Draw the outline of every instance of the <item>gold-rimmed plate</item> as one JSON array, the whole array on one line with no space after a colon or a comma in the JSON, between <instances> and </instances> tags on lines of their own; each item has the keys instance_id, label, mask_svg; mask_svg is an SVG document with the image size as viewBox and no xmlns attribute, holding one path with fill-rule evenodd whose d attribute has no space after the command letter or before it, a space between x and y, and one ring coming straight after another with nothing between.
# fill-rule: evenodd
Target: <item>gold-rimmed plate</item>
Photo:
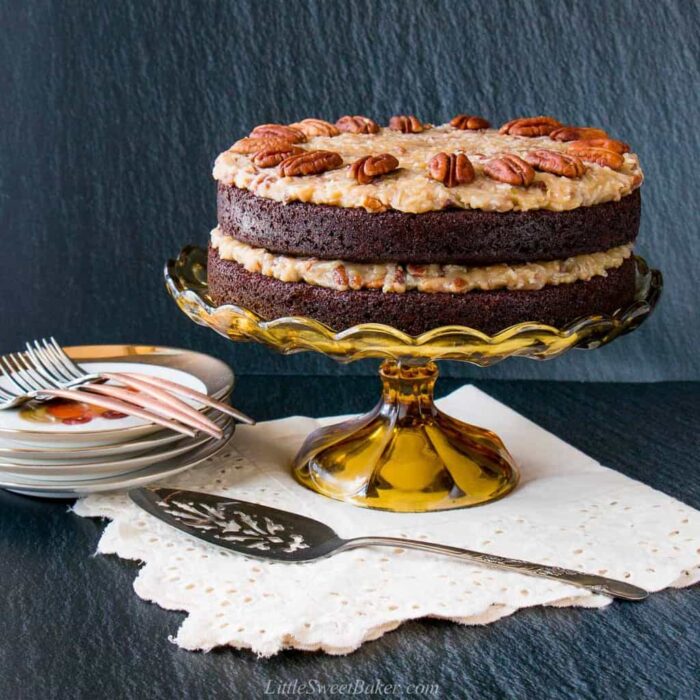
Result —
<instances>
[{"instance_id":1,"label":"gold-rimmed plate","mask_svg":"<svg viewBox=\"0 0 700 700\"><path fill-rule=\"evenodd\" d=\"M232 389L234 377L230 368L219 360L204 354L181 349L153 346L127 345L70 346L66 350L70 357L87 371L128 371L145 373L176 381L218 399L228 394ZM5 448L40 447L45 450L52 450L56 448L82 448L112 445L140 439L162 431L161 427L138 418L128 417L117 420L109 420L98 417L88 423L77 425L66 425L62 423L41 423L21 418L19 408L0 412L0 438Z\"/></svg>"},{"instance_id":2,"label":"gold-rimmed plate","mask_svg":"<svg viewBox=\"0 0 700 700\"><path fill-rule=\"evenodd\" d=\"M140 487L155 481L169 477L194 467L223 449L232 435L234 428L232 423L225 429L223 440L209 439L202 445L180 455L137 471L90 480L69 480L58 482L32 482L14 479L0 475L0 488L24 495L46 498L73 498L93 493L127 490Z\"/></svg>"},{"instance_id":3,"label":"gold-rimmed plate","mask_svg":"<svg viewBox=\"0 0 700 700\"><path fill-rule=\"evenodd\" d=\"M21 464L14 462L0 461L0 478L7 478L25 481L66 481L89 480L136 471L148 466L171 459L203 445L213 438L203 433L194 438L187 437L181 442L153 450L143 454L110 460L70 463ZM215 422L224 430L235 429L231 417L225 416Z\"/></svg>"},{"instance_id":4,"label":"gold-rimmed plate","mask_svg":"<svg viewBox=\"0 0 700 700\"><path fill-rule=\"evenodd\" d=\"M134 456L173 445L189 438L185 435L164 429L136 440L110 444L84 447L58 446L51 447L48 451L42 444L30 446L20 446L15 443L0 440L0 461L25 465L67 464L89 462L99 459L108 460L113 460L126 455ZM202 412L213 419L220 415L215 409L208 409ZM224 401L228 400L228 395L219 398Z\"/></svg>"}]
</instances>

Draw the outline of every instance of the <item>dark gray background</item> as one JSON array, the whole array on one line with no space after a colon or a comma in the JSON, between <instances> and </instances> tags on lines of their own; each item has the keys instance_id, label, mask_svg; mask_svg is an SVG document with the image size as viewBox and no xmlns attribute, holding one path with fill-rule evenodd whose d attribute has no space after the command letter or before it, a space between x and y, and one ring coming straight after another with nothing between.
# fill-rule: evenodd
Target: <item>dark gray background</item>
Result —
<instances>
[{"instance_id":1,"label":"dark gray background","mask_svg":"<svg viewBox=\"0 0 700 700\"><path fill-rule=\"evenodd\" d=\"M214 186L209 174L214 156L257 123L365 113L385 122L392 113L414 113L438 123L463 110L485 115L497 124L513 116L546 113L565 121L600 126L632 144L640 154L647 177L640 251L666 274L666 292L656 315L637 333L594 353L577 352L548 364L516 359L485 372L466 365L446 365L445 372L484 376L635 380L700 379L697 348L700 338L697 307L699 130L698 68L699 4L691 0L438 2L290 1L188 2L5 0L0 7L0 196L3 261L0 289L2 329L0 351L15 348L26 338L54 332L64 343L124 341L169 344L206 350L233 362L239 373L322 373L375 371L370 362L343 368L329 360L311 355L282 358L255 346L231 346L213 333L189 323L163 291L161 268L187 242L204 243L215 220Z\"/></svg>"}]
</instances>

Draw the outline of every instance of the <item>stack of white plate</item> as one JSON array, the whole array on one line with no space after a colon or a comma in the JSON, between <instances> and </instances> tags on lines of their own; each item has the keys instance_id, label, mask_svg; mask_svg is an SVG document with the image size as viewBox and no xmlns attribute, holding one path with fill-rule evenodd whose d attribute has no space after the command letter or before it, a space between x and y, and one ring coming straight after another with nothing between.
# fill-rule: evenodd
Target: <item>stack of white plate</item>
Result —
<instances>
[{"instance_id":1,"label":"stack of white plate","mask_svg":"<svg viewBox=\"0 0 700 700\"><path fill-rule=\"evenodd\" d=\"M0 487L27 495L55 498L68 498L90 493L134 488L193 467L222 448L235 429L233 420L217 411L206 409L205 413L224 430L224 440L215 440L203 434L190 438L137 418L127 416L116 420L96 417L86 423L69 425L62 422L38 422L24 418L19 409L0 411ZM209 356L184 350L150 346L112 345L65 348L72 359L89 372L141 372L177 382L220 400L227 400L233 385L233 374L226 364ZM9 386L6 377L0 377L0 385Z\"/></svg>"}]
</instances>

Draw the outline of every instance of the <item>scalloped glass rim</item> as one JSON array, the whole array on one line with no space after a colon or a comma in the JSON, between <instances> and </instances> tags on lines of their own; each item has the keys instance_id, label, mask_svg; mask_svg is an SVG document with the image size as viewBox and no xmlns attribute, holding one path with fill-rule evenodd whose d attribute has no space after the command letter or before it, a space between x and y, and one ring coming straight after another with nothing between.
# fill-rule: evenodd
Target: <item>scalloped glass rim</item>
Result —
<instances>
[{"instance_id":1,"label":"scalloped glass rim","mask_svg":"<svg viewBox=\"0 0 700 700\"><path fill-rule=\"evenodd\" d=\"M388 325L373 323L362 324L338 331L308 317L286 317L267 321L250 310L234 305L215 306L208 293L207 276L207 252L198 246L186 246L176 260L168 260L165 269L165 278L167 289L182 311L198 324L207 326L232 340L260 342L284 354L311 351L321 352L343 363L368 358L389 358L402 361L448 359L465 361L482 366L491 365L513 355L535 359L551 359L574 347L588 349L599 347L636 328L651 314L658 300L663 284L661 272L650 268L642 257L635 256L637 275L635 299L629 306L610 315L595 314L580 318L559 329L545 324L526 322L512 326L492 336L465 326L442 326L417 336L411 336Z\"/></svg>"}]
</instances>

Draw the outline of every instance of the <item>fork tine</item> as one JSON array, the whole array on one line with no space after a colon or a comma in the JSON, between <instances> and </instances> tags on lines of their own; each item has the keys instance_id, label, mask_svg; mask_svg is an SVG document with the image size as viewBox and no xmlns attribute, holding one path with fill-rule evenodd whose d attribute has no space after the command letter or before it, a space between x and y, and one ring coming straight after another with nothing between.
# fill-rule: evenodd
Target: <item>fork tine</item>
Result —
<instances>
[{"instance_id":1,"label":"fork tine","mask_svg":"<svg viewBox=\"0 0 700 700\"><path fill-rule=\"evenodd\" d=\"M10 401L17 398L16 394L11 393L9 390L4 387L0 387L0 397L5 401ZM11 379L8 374L0 360L0 376L5 377Z\"/></svg>"},{"instance_id":2,"label":"fork tine","mask_svg":"<svg viewBox=\"0 0 700 700\"><path fill-rule=\"evenodd\" d=\"M29 343L25 343L26 353L30 358L37 373L46 381L48 385L60 388L61 382L61 378L51 373L51 368L45 365L39 356Z\"/></svg>"},{"instance_id":3,"label":"fork tine","mask_svg":"<svg viewBox=\"0 0 700 700\"><path fill-rule=\"evenodd\" d=\"M20 393L24 394L31 390L23 381L21 376L18 374L10 363L8 356L0 357L0 361L7 371L6 375L15 387L19 389Z\"/></svg>"},{"instance_id":4,"label":"fork tine","mask_svg":"<svg viewBox=\"0 0 700 700\"><path fill-rule=\"evenodd\" d=\"M50 346L58 360L62 363L65 368L74 375L74 378L78 379L86 374L82 369L75 364L63 349L57 342L52 335L50 338ZM43 340L46 344L46 339Z\"/></svg>"},{"instance_id":5,"label":"fork tine","mask_svg":"<svg viewBox=\"0 0 700 700\"><path fill-rule=\"evenodd\" d=\"M49 339L56 353L60 356L64 363L73 369L73 373L77 375L76 378L81 377L86 374L85 370L74 362L60 344L56 342L56 338L52 336Z\"/></svg>"},{"instance_id":6,"label":"fork tine","mask_svg":"<svg viewBox=\"0 0 700 700\"><path fill-rule=\"evenodd\" d=\"M45 379L41 375L37 373L33 366L22 353L13 353L11 356L17 366L21 366L23 369L23 376L28 384L30 383L35 391L46 388L47 384Z\"/></svg>"},{"instance_id":7,"label":"fork tine","mask_svg":"<svg viewBox=\"0 0 700 700\"><path fill-rule=\"evenodd\" d=\"M28 386L30 391L35 391L45 386L41 383L37 383L32 375L23 367L15 353L11 353L7 358L11 361L15 371L15 377L26 386Z\"/></svg>"},{"instance_id":8,"label":"fork tine","mask_svg":"<svg viewBox=\"0 0 700 700\"><path fill-rule=\"evenodd\" d=\"M37 352L41 358L44 365L48 368L50 368L53 373L58 376L61 383L71 382L73 379L72 375L65 371L61 364L56 361L48 349L41 347L35 339L34 344Z\"/></svg>"}]
</instances>

